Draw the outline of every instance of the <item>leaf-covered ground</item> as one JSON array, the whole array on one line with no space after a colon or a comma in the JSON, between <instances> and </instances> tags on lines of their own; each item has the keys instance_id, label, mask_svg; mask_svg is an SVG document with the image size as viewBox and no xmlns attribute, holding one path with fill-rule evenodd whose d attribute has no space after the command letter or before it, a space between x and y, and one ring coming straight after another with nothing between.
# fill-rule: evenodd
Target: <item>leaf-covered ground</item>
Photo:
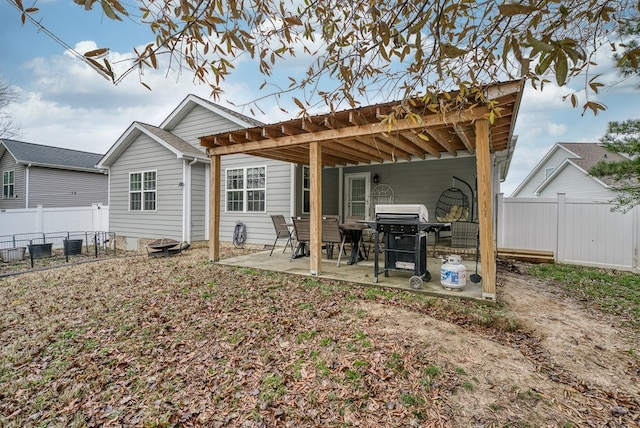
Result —
<instances>
[{"instance_id":1,"label":"leaf-covered ground","mask_svg":"<svg viewBox=\"0 0 640 428\"><path fill-rule=\"evenodd\" d=\"M514 311L507 301L495 308L368 287L210 264L205 249L194 249L173 258L128 257L70 266L0 279L0 427L48 426L325 427L350 426L372 427L587 426L634 427L640 423L640 360L631 335L628 343L593 342L617 357L616 361L601 361L609 376L592 380L575 365L584 355L563 359L572 345L562 346L540 332L535 316ZM584 312L586 322L611 323ZM622 332L615 340L626 341L629 332ZM506 273L506 291L514 274ZM514 299L512 307L527 311ZM523 282L519 292L528 292Z\"/></svg>"}]
</instances>

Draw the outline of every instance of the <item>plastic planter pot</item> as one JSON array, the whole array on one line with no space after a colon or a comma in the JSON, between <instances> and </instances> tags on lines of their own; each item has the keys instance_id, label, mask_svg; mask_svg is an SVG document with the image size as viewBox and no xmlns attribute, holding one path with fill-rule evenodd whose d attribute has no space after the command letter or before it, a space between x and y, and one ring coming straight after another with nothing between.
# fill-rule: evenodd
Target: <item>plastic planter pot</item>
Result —
<instances>
[{"instance_id":1,"label":"plastic planter pot","mask_svg":"<svg viewBox=\"0 0 640 428\"><path fill-rule=\"evenodd\" d=\"M33 244L29 245L29 253L34 259L50 257L52 256L52 243L46 243L42 244Z\"/></svg>"},{"instance_id":2,"label":"plastic planter pot","mask_svg":"<svg viewBox=\"0 0 640 428\"><path fill-rule=\"evenodd\" d=\"M71 239L69 240L64 240L64 244L65 254L68 255L78 255L82 253L83 240L81 239Z\"/></svg>"},{"instance_id":3,"label":"plastic planter pot","mask_svg":"<svg viewBox=\"0 0 640 428\"><path fill-rule=\"evenodd\" d=\"M23 260L25 255L26 247L16 247L13 248L0 249L0 259L5 262L12 262L16 261Z\"/></svg>"}]
</instances>

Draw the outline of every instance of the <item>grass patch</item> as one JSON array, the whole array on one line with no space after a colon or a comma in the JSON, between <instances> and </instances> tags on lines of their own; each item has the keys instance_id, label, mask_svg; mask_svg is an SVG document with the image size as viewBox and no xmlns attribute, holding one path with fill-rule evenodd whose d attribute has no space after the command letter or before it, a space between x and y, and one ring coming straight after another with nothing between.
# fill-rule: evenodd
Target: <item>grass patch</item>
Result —
<instances>
[{"instance_id":1,"label":"grass patch","mask_svg":"<svg viewBox=\"0 0 640 428\"><path fill-rule=\"evenodd\" d=\"M393 297L394 293L388 290L382 288L374 287L370 287L365 290L364 294L364 298L368 300L375 300L379 298L389 299Z\"/></svg>"},{"instance_id":2,"label":"grass patch","mask_svg":"<svg viewBox=\"0 0 640 428\"><path fill-rule=\"evenodd\" d=\"M441 368L433 364L429 364L424 370L420 381L421 385L427 390L429 390L433 384L436 378L438 378L442 373Z\"/></svg>"},{"instance_id":3,"label":"grass patch","mask_svg":"<svg viewBox=\"0 0 640 428\"><path fill-rule=\"evenodd\" d=\"M401 401L403 405L411 407L421 406L424 405L424 399L420 397L413 394L407 393L400 395L400 401Z\"/></svg>"},{"instance_id":4,"label":"grass patch","mask_svg":"<svg viewBox=\"0 0 640 428\"><path fill-rule=\"evenodd\" d=\"M603 312L623 317L627 323L636 329L640 328L640 276L631 272L604 269L566 264L545 264L535 265L527 265L526 272L530 275L547 281L551 281L564 292L574 297L598 308Z\"/></svg>"},{"instance_id":5,"label":"grass patch","mask_svg":"<svg viewBox=\"0 0 640 428\"><path fill-rule=\"evenodd\" d=\"M257 275L259 271L253 268L246 268L242 267L244 268L239 268L238 271L239 272L246 275Z\"/></svg>"},{"instance_id":6,"label":"grass patch","mask_svg":"<svg viewBox=\"0 0 640 428\"><path fill-rule=\"evenodd\" d=\"M398 374L405 374L408 372L405 368L403 362L402 357L398 352L393 352L389 360L386 365L386 367Z\"/></svg>"},{"instance_id":7,"label":"grass patch","mask_svg":"<svg viewBox=\"0 0 640 428\"><path fill-rule=\"evenodd\" d=\"M288 392L285 385L283 376L273 374L269 374L263 378L259 395L261 399L268 402L280 398Z\"/></svg>"}]
</instances>

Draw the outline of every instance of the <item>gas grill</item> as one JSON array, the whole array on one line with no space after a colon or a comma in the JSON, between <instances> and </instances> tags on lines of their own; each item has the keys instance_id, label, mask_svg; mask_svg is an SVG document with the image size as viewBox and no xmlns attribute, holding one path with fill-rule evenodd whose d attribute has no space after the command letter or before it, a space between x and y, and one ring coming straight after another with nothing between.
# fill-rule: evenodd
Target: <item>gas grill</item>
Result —
<instances>
[{"instance_id":1,"label":"gas grill","mask_svg":"<svg viewBox=\"0 0 640 428\"><path fill-rule=\"evenodd\" d=\"M374 282L377 283L379 273L384 273L385 278L389 276L389 271L401 271L412 272L413 276L408 280L411 288L418 289L422 287L423 281L431 281L431 275L427 269L427 233L445 227L446 223L429 223L428 218L428 212L426 206L419 204L392 204L390 205L375 205L375 223L370 225L375 229L375 245ZM384 255L384 268L380 271L379 264L379 253ZM380 241L380 233L383 233L384 249L381 250Z\"/></svg>"}]
</instances>

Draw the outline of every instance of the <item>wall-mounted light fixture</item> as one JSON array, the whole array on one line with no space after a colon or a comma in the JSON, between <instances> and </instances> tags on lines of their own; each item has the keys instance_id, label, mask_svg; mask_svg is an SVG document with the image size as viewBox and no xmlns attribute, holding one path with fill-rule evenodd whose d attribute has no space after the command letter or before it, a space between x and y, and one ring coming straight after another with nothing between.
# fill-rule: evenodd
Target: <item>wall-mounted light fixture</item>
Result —
<instances>
[{"instance_id":1,"label":"wall-mounted light fixture","mask_svg":"<svg viewBox=\"0 0 640 428\"><path fill-rule=\"evenodd\" d=\"M373 176L373 183L375 183L375 184L379 183L379 176L376 172Z\"/></svg>"}]
</instances>

